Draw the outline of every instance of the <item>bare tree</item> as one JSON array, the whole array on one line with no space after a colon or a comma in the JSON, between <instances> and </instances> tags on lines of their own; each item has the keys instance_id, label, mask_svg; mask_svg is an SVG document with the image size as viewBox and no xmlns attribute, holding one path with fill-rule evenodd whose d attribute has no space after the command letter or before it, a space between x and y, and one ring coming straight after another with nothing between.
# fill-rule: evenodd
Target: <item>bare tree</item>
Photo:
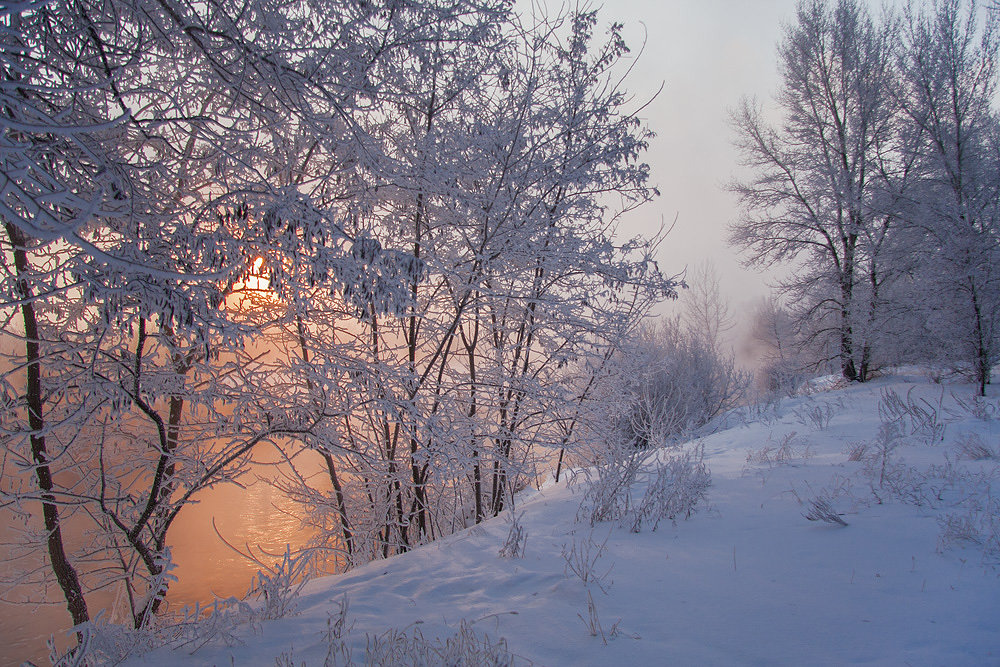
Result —
<instances>
[{"instance_id":1,"label":"bare tree","mask_svg":"<svg viewBox=\"0 0 1000 667\"><path fill-rule=\"evenodd\" d=\"M511 24L500 30L495 16L475 30L492 36L489 49L454 48L446 38L431 42L430 76L416 77L404 62L410 94L385 109L392 114L391 153L402 157L391 180L378 189L385 200L355 220L381 247L407 249L419 255L424 271L409 284L412 300L403 312L377 314L361 307L341 338L353 337L366 364L365 382L342 382L346 409L337 429L342 447L332 455L365 492L344 491L353 517L368 517L364 529L354 531L358 560L390 555L447 532L469 520L480 521L506 508L514 491L537 477L550 448L575 446L575 428L585 419L589 382L573 372L600 363L655 300L673 293L673 281L661 275L650 259L656 240L617 241L599 195L614 191L631 208L651 198L647 169L637 158L645 146L646 131L624 107L625 96L612 83L612 67L625 51L616 32L607 44L592 45L593 13L568 13L529 28ZM317 360L327 357L324 328L308 326L304 328ZM312 496L315 507L340 501Z\"/></svg>"},{"instance_id":2,"label":"bare tree","mask_svg":"<svg viewBox=\"0 0 1000 667\"><path fill-rule=\"evenodd\" d=\"M746 100L734 117L738 145L752 175L731 185L740 198L744 216L732 226L731 241L748 252L748 263L767 267L779 262L795 261L795 270L782 286L802 308L796 313L800 321L812 323L812 338L832 338L835 358L845 379L864 382L871 372L873 343L865 328L878 321L879 302L877 292L887 268L882 252L883 240L890 232L896 218L884 208L885 195L893 178L903 169L893 148L898 141L898 107L894 97L896 24L890 17L877 23L857 0L804 0L799 3L795 23L788 26L778 52L784 86L776 100L783 116L779 127L768 125L755 105ZM866 283L874 289L858 289Z\"/></svg>"},{"instance_id":3,"label":"bare tree","mask_svg":"<svg viewBox=\"0 0 1000 667\"><path fill-rule=\"evenodd\" d=\"M681 319L688 336L702 342L707 347L719 353L723 350L723 336L735 326L728 303L721 294L718 273L714 263L709 260L698 265L686 275L687 289L679 299L682 306Z\"/></svg>"},{"instance_id":4,"label":"bare tree","mask_svg":"<svg viewBox=\"0 0 1000 667\"><path fill-rule=\"evenodd\" d=\"M326 467L322 491L293 469L281 488L316 510L343 567L404 550L503 509L555 451L575 447L595 374L656 299L674 294L674 284L651 260L658 238L618 241L610 198L631 209L655 196L642 158L650 133L634 114L615 68L627 51L617 25L597 44L594 12L569 12L525 27L506 1L353 2L336 0L187 4L163 0L67 0L2 8L5 75L0 92L0 154L4 167L0 206L6 237L0 244L2 334L9 353L0 376L4 508L30 516L40 509L45 529L26 543L33 581L58 581L76 625L88 621L87 597L107 587L123 592L129 624L144 628L159 610L170 580L169 534L177 516L208 486L241 480L259 448L272 445L291 459L319 455ZM86 539L66 543L59 530L69 524ZM45 548L52 572L39 568L38 548Z\"/></svg>"},{"instance_id":5,"label":"bare tree","mask_svg":"<svg viewBox=\"0 0 1000 667\"><path fill-rule=\"evenodd\" d=\"M951 351L950 360L968 363L980 394L984 394L992 368L1000 359L1000 270L998 199L1000 184L997 168L998 122L992 107L997 85L997 50L1000 45L1000 15L988 11L980 25L976 3L959 0L944 0L923 11L911 10L906 26L906 48L901 61L905 77L904 108L920 139L916 150L920 168L920 189L912 198L910 219L923 237L919 280L921 289L935 295L924 303L935 340L948 341L939 348Z\"/></svg>"},{"instance_id":6,"label":"bare tree","mask_svg":"<svg viewBox=\"0 0 1000 667\"><path fill-rule=\"evenodd\" d=\"M365 288L354 278L366 267L377 266L383 278L370 298L382 308L406 297L401 285L415 265L345 233L328 204L358 190L355 165L377 153L349 116L371 103L372 88L363 71L398 46L385 44L385 22L417 29L437 22L439 8L413 5L407 11L342 4L269 3L244 12L226 3L194 6L109 0L91 2L21 3L3 8L2 180L4 336L21 342L3 371L5 468L2 489L6 506L31 514L32 502L40 501L52 574L64 592L74 626L88 620L87 593L122 583L134 626L146 624L161 602L168 580L167 533L176 515L200 489L239 477L255 447L281 436L309 433L317 426L313 415L254 393L261 384L260 363L233 363L256 324L234 315L226 301L258 256L268 258L270 288L297 302L299 285ZM60 530L69 516L91 542L66 545ZM277 160L290 136L297 141L294 160ZM294 267L302 281L289 280L285 267ZM34 483L12 469L21 462Z\"/></svg>"}]
</instances>

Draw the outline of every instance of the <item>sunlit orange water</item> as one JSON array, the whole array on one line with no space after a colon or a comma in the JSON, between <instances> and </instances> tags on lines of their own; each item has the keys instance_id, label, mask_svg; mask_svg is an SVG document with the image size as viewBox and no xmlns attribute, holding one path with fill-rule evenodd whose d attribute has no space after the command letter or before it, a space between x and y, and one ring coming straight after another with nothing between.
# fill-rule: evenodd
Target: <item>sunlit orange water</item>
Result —
<instances>
[{"instance_id":1,"label":"sunlit orange water","mask_svg":"<svg viewBox=\"0 0 1000 667\"><path fill-rule=\"evenodd\" d=\"M280 478L281 468L265 462L256 464L244 488L233 484L220 485L195 496L199 502L182 509L170 531L168 541L178 581L172 583L167 599L169 609L176 610L196 602L209 603L214 597L243 596L248 590L260 566L237 553L218 536L245 553L250 548L255 556L270 566L279 561L287 543L294 549L306 545L313 533L301 524L302 508L267 482ZM53 634L59 646L67 646L71 643L64 631L71 623L58 587L53 586L46 595L53 603L41 606L0 603L0 664L18 664L27 659L39 665L48 664L45 642ZM100 607L113 605L113 594L89 596L90 612L93 618ZM0 528L6 542L11 531L9 515L0 516ZM314 461L306 461L304 465L320 465L319 457ZM301 468L304 463L300 458L295 464Z\"/></svg>"}]
</instances>

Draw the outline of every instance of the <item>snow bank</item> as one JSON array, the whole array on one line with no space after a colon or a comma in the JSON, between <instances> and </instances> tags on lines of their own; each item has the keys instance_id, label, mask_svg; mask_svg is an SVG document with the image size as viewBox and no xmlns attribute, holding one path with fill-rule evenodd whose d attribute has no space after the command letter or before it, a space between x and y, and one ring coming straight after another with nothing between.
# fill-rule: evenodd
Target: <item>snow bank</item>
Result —
<instances>
[{"instance_id":1,"label":"snow bank","mask_svg":"<svg viewBox=\"0 0 1000 667\"><path fill-rule=\"evenodd\" d=\"M736 426L701 439L713 480L707 502L689 519L636 533L614 523L591 524L576 521L584 485L550 484L519 504L516 519L526 535L523 558L501 558L498 553L510 535L511 519L503 516L398 557L309 583L298 598L298 615L234 628L232 635L147 654L129 664L186 665L364 663L366 650L423 636L426 662L444 661L445 654L507 656L516 664L840 665L844 664L975 665L1000 663L1000 582L996 565L1000 552L992 485L997 476L997 459L972 455L1000 456L1000 405L995 388L990 400L975 402L970 386L940 386L910 376L815 393L744 413ZM804 518L820 499L845 523Z\"/></svg>"}]
</instances>

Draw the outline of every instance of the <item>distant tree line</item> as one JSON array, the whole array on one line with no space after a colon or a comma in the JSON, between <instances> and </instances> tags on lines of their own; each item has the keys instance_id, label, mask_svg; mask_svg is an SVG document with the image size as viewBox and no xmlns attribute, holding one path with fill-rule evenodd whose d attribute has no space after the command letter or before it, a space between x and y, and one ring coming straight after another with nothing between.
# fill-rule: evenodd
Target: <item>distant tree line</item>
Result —
<instances>
[{"instance_id":1,"label":"distant tree line","mask_svg":"<svg viewBox=\"0 0 1000 667\"><path fill-rule=\"evenodd\" d=\"M983 8L963 0L942 0L875 15L860 0L802 0L777 50L782 84L775 100L779 116L772 122L757 103L746 101L733 117L747 174L732 185L742 204L742 216L732 227L732 242L744 250L750 263L762 267L782 266L784 312L769 325L772 334L780 330L799 347L796 353L816 365L834 364L846 380L863 382L883 365L916 361L948 364L971 377L982 395L1000 358L1000 122L995 105L999 16L995 7Z\"/></svg>"}]
</instances>

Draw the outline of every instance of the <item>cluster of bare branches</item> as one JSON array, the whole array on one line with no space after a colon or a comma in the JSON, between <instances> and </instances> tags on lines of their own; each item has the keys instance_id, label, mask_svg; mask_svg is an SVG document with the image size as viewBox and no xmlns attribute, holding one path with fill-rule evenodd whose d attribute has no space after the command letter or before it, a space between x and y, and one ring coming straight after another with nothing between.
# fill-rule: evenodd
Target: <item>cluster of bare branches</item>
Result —
<instances>
[{"instance_id":1,"label":"cluster of bare branches","mask_svg":"<svg viewBox=\"0 0 1000 667\"><path fill-rule=\"evenodd\" d=\"M909 360L951 363L975 381L981 395L1000 357L1000 226L999 127L994 106L1000 14L965 0L945 0L924 8L910 7L900 15L887 10L877 18L858 0L802 0L778 50L783 86L776 99L782 118L777 125L767 121L758 105L746 101L733 118L748 175L731 186L741 199L744 216L732 227L732 242L746 250L749 262L763 267L787 262L794 267L782 284L793 326L790 335L814 366L833 366L849 381L866 381L880 366Z\"/></svg>"},{"instance_id":2,"label":"cluster of bare branches","mask_svg":"<svg viewBox=\"0 0 1000 667\"><path fill-rule=\"evenodd\" d=\"M505 509L515 493L575 442L596 375L653 302L673 294L675 283L650 260L658 239L616 240L613 200L630 209L654 197L641 156L650 133L630 110L617 65L628 51L615 25L603 44L594 39L596 14L578 10L526 24L502 1L423 2L320 0L179 3L172 0L59 0L8 4L0 9L0 162L2 369L0 376L3 510L24 518L24 562L37 564L42 549L50 567L25 571L17 583L58 581L75 626L94 616L87 603L94 591L115 589L125 602L118 615L137 627L151 624L170 583L169 531L178 514L205 488L243 478L257 450L274 446L293 464L281 487L307 506L341 567L397 553ZM295 464L306 457L321 460L325 480L309 479Z\"/></svg>"}]
</instances>

